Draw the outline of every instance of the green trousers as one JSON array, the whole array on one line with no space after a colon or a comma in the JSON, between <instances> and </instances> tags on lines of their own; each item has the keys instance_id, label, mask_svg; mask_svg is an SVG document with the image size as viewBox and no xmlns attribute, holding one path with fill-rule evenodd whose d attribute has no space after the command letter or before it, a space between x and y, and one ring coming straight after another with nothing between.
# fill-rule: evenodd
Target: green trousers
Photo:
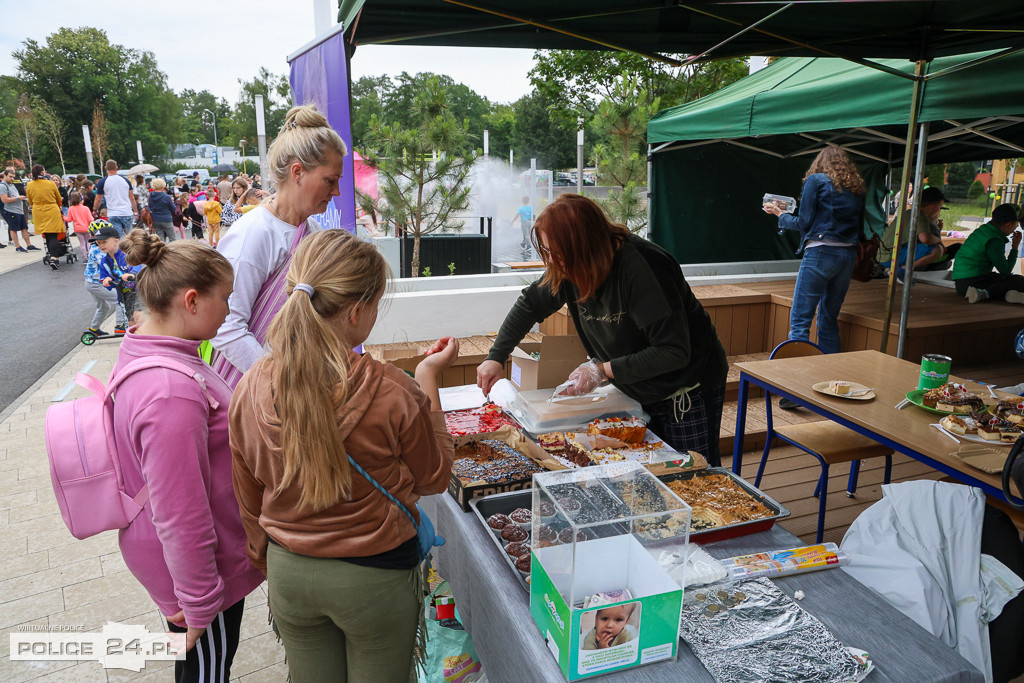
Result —
<instances>
[{"instance_id":1,"label":"green trousers","mask_svg":"<svg viewBox=\"0 0 1024 683\"><path fill-rule=\"evenodd\" d=\"M271 542L268 548L269 605L276 630L285 648L292 683L383 682L405 683L410 680L422 597L418 595L417 568L402 570L369 568L334 559L316 558L295 554Z\"/></svg>"}]
</instances>

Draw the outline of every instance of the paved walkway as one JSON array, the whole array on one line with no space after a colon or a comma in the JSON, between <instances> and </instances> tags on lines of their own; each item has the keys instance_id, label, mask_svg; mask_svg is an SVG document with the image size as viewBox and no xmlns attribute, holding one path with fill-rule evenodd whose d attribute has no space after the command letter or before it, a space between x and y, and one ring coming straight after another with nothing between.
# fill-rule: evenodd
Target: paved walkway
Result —
<instances>
[{"instance_id":1,"label":"paved walkway","mask_svg":"<svg viewBox=\"0 0 1024 683\"><path fill-rule=\"evenodd\" d=\"M118 550L116 531L81 541L75 540L65 528L52 491L43 436L45 413L52 400L89 361L96 361L89 373L105 381L117 356L118 342L110 340L73 350L10 407L0 424L0 653L0 682L15 683L26 681L87 683L113 681L171 681L170 662L153 662L140 673L115 669L106 670L97 662L26 662L9 660L9 634L25 628L81 627L85 632L99 631L107 621L145 625L152 631L165 630L157 608L125 566ZM287 679L283 652L267 623L265 583L247 599L239 647L232 670L232 679L244 683L278 683ZM8 250L0 250L0 267L10 255ZM69 399L86 394L76 386Z\"/></svg>"}]
</instances>

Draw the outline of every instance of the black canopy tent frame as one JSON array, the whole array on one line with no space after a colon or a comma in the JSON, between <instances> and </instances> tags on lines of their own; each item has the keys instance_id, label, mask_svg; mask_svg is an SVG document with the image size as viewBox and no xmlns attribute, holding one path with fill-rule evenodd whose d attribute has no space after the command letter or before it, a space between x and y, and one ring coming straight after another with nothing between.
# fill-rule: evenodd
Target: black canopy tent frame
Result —
<instances>
[{"instance_id":1,"label":"black canopy tent frame","mask_svg":"<svg viewBox=\"0 0 1024 683\"><path fill-rule=\"evenodd\" d=\"M907 196L915 140L919 142L915 178L919 188L927 145L927 125L917 134L924 84L929 80L1024 50L1024 2L1006 0L975 3L964 0L807 0L802 2L719 0L693 0L689 2L598 0L576 3L567 11L564 3L520 0L511 11L492 2L455 0L339 0L339 21L345 24L350 43L533 47L540 49L578 48L623 50L677 66L746 55L836 57L914 81L902 164L901 196ZM926 63L934 57L968 53L989 49L999 51L926 75ZM908 252L896 356L903 356L913 268ZM895 266L889 278L881 351L886 353L895 295ZM915 61L914 74L907 74L867 58L899 57ZM654 50L646 50L614 37L627 32L626 17L639 20L632 33ZM765 26L772 18L798 16L789 34ZM909 245L916 239L917 202L912 205ZM897 252L905 228L900 211L894 243ZM363 25L362 41L355 40L366 8L375 16ZM661 52L689 52L692 56L683 62ZM737 141L726 141L741 146L753 147Z\"/></svg>"}]
</instances>

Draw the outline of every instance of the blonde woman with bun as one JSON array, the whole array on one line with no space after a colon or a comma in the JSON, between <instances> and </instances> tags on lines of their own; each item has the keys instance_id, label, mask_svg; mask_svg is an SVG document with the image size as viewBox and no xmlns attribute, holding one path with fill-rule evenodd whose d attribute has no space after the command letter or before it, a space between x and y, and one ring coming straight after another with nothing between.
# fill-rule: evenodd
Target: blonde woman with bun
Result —
<instances>
[{"instance_id":1,"label":"blonde woman with bun","mask_svg":"<svg viewBox=\"0 0 1024 683\"><path fill-rule=\"evenodd\" d=\"M233 272L227 260L207 245L189 241L166 243L142 230L134 230L121 241L129 264L146 266L137 275L137 291L150 313L124 336L112 377L136 360L159 358L185 367L193 376L165 367L148 367L131 372L116 389L113 412L114 434L126 490L134 495L148 486L149 498L140 514L119 535L119 545L126 565L148 592L173 631L185 634L187 659L175 663L175 682L227 681L238 640L245 597L263 581L263 575L246 557L244 532L232 486L228 418L231 390L196 353L201 341L213 335L227 315Z\"/></svg>"},{"instance_id":2,"label":"blonde woman with bun","mask_svg":"<svg viewBox=\"0 0 1024 683\"><path fill-rule=\"evenodd\" d=\"M242 374L265 354L264 343L270 321L284 303L284 280L292 255L301 239L322 229L310 216L322 213L332 199L340 194L339 183L342 177L343 157L349 152L344 142L315 107L308 105L293 108L287 113L284 125L268 152L269 171L275 190L269 201L238 219L218 245L218 249L234 267L235 279L228 317L211 343L215 351L210 362L232 388L237 384Z\"/></svg>"},{"instance_id":3,"label":"blonde woman with bun","mask_svg":"<svg viewBox=\"0 0 1024 683\"><path fill-rule=\"evenodd\" d=\"M368 475L413 513L420 496L445 492L453 456L453 438L447 433L438 395L438 378L458 355L458 342L449 336L432 345L412 378L396 368L350 350L368 338L389 276L386 262L373 245L341 230L326 230L301 242L287 276L287 299L269 328L269 352L245 374L232 397L230 431L235 489L253 563L267 570L270 609L275 629L284 644L292 682L409 681L423 607L416 528L400 507L371 485ZM349 455L364 473L349 465Z\"/></svg>"}]
</instances>

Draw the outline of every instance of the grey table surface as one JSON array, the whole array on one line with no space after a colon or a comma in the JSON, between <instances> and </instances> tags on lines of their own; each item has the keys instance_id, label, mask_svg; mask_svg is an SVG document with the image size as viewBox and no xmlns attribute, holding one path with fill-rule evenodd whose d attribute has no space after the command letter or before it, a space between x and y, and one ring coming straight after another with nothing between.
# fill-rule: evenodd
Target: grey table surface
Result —
<instances>
[{"instance_id":1,"label":"grey table surface","mask_svg":"<svg viewBox=\"0 0 1024 683\"><path fill-rule=\"evenodd\" d=\"M529 613L529 594L524 590L473 512L463 512L449 495L443 494L423 498L420 503L447 544L434 550L434 564L439 574L449 581L460 614L491 681L520 683L565 680ZM843 644L868 651L877 668L866 678L867 683L984 682L983 675L967 661L840 568L776 579L776 584L791 597L797 589L807 594L799 605L819 619ZM601 676L601 680L641 682L670 681L711 682L715 680L682 640L677 659ZM772 530L703 546L711 555L719 557L804 545L796 536L775 525Z\"/></svg>"}]
</instances>

